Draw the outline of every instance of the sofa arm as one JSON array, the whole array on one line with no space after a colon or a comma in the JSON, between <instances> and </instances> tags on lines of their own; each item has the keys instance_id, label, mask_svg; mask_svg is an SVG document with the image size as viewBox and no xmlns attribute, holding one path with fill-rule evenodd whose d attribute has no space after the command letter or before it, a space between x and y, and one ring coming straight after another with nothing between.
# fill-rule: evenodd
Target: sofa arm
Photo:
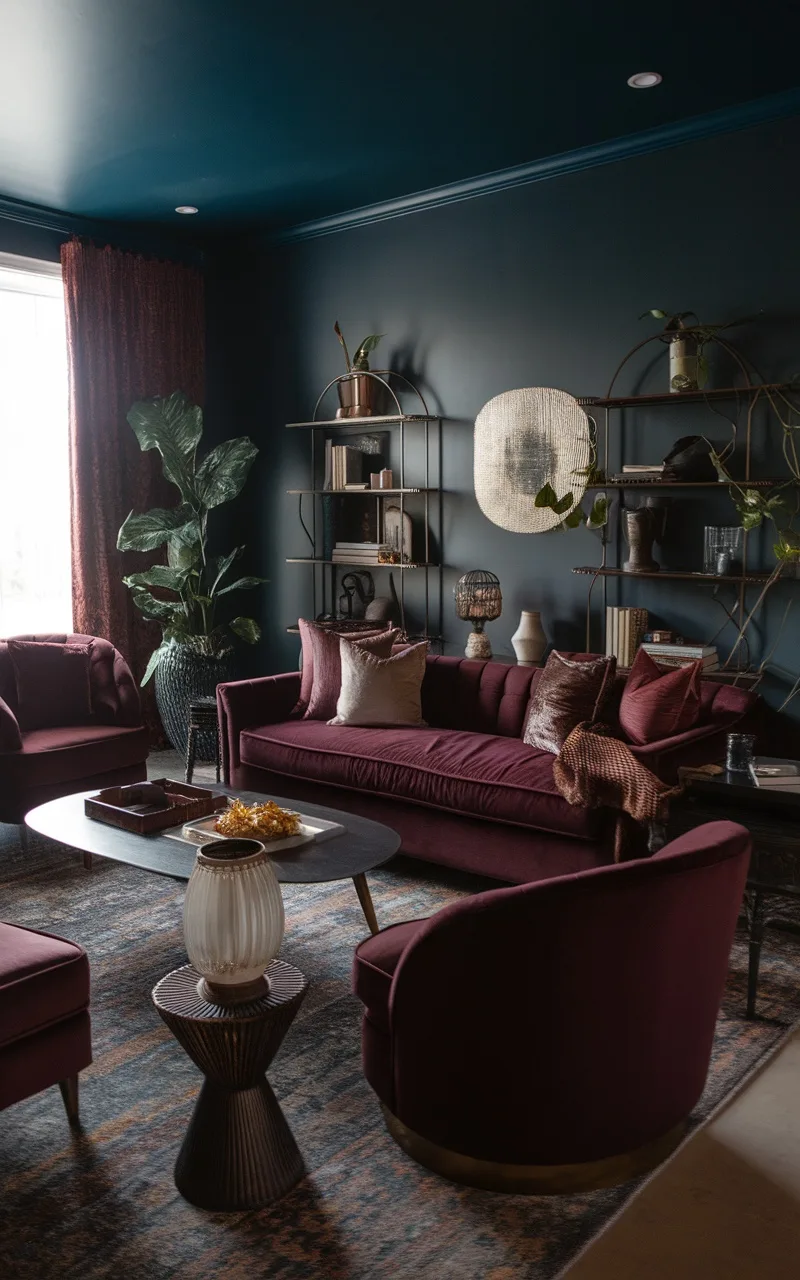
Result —
<instances>
[{"instance_id":1,"label":"sofa arm","mask_svg":"<svg viewBox=\"0 0 800 1280\"><path fill-rule=\"evenodd\" d=\"M713 763L722 758L725 750L724 744L726 734L737 724L738 717L719 722L703 725L663 740L644 745L628 744L633 755L644 764L663 781L670 783L676 782L679 767L694 767L701 764Z\"/></svg>"},{"instance_id":2,"label":"sofa arm","mask_svg":"<svg viewBox=\"0 0 800 1280\"><path fill-rule=\"evenodd\" d=\"M223 776L228 783L233 771L240 764L239 739L242 730L258 725L280 722L289 718L299 699L301 678L299 671L284 674L217 685L217 697Z\"/></svg>"},{"instance_id":3,"label":"sofa arm","mask_svg":"<svg viewBox=\"0 0 800 1280\"><path fill-rule=\"evenodd\" d=\"M22 750L22 741L19 725L15 716L4 700L0 697L0 751L6 752Z\"/></svg>"}]
</instances>

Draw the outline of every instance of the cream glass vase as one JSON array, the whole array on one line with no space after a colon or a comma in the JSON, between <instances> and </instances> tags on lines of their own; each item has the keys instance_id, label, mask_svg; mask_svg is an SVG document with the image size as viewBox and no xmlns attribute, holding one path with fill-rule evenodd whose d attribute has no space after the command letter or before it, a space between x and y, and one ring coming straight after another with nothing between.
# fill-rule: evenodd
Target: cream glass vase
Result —
<instances>
[{"instance_id":1,"label":"cream glass vase","mask_svg":"<svg viewBox=\"0 0 800 1280\"><path fill-rule=\"evenodd\" d=\"M540 664L547 646L547 639L541 623L541 616L539 611L522 611L518 628L511 638L511 642L519 665L524 666L534 666Z\"/></svg>"},{"instance_id":2,"label":"cream glass vase","mask_svg":"<svg viewBox=\"0 0 800 1280\"><path fill-rule=\"evenodd\" d=\"M197 993L203 998L217 1004L227 1004L256 999L267 994L269 987L264 971L280 949L284 931L284 907L279 883L265 847L260 841L248 839L228 839L208 842L198 851L185 896L183 919L185 945L190 962L201 975Z\"/></svg>"}]
</instances>

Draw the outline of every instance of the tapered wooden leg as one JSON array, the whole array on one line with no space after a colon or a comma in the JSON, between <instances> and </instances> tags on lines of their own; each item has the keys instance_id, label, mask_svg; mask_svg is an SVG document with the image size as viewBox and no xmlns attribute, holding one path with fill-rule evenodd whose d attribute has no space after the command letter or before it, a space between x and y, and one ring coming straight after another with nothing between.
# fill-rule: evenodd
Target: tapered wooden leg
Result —
<instances>
[{"instance_id":1,"label":"tapered wooden leg","mask_svg":"<svg viewBox=\"0 0 800 1280\"><path fill-rule=\"evenodd\" d=\"M79 1078L77 1074L58 1082L67 1115L70 1124L74 1126L78 1125L80 1121L79 1114Z\"/></svg>"},{"instance_id":2,"label":"tapered wooden leg","mask_svg":"<svg viewBox=\"0 0 800 1280\"><path fill-rule=\"evenodd\" d=\"M27 854L29 849L28 834L28 829L26 823L24 821L19 826L19 832L20 844L23 852Z\"/></svg>"},{"instance_id":3,"label":"tapered wooden leg","mask_svg":"<svg viewBox=\"0 0 800 1280\"><path fill-rule=\"evenodd\" d=\"M379 928L368 884L365 874L361 873L353 877L353 881L368 927L373 935L379 933Z\"/></svg>"},{"instance_id":4,"label":"tapered wooden leg","mask_svg":"<svg viewBox=\"0 0 800 1280\"><path fill-rule=\"evenodd\" d=\"M83 856L83 865L85 869L91 871L93 867L93 854L84 851Z\"/></svg>"}]
</instances>

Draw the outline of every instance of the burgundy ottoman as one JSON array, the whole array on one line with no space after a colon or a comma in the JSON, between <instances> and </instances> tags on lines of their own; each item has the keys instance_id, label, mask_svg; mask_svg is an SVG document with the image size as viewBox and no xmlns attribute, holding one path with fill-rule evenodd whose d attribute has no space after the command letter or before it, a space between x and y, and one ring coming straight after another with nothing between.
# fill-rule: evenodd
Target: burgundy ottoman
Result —
<instances>
[{"instance_id":1,"label":"burgundy ottoman","mask_svg":"<svg viewBox=\"0 0 800 1280\"><path fill-rule=\"evenodd\" d=\"M79 945L56 936L0 922L0 1110L58 1083L71 1121L77 1121L77 1075L91 1063L90 994L90 975L87 954Z\"/></svg>"}]
</instances>

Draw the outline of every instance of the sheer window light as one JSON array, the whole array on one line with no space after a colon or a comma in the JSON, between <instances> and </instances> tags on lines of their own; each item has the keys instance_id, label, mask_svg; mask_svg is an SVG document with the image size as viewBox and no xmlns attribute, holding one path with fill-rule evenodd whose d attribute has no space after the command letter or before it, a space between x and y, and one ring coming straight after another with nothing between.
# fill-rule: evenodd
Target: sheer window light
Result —
<instances>
[{"instance_id":1,"label":"sheer window light","mask_svg":"<svg viewBox=\"0 0 800 1280\"><path fill-rule=\"evenodd\" d=\"M72 631L70 535L68 392L67 351L63 290L60 265L0 253L0 635Z\"/></svg>"}]
</instances>

